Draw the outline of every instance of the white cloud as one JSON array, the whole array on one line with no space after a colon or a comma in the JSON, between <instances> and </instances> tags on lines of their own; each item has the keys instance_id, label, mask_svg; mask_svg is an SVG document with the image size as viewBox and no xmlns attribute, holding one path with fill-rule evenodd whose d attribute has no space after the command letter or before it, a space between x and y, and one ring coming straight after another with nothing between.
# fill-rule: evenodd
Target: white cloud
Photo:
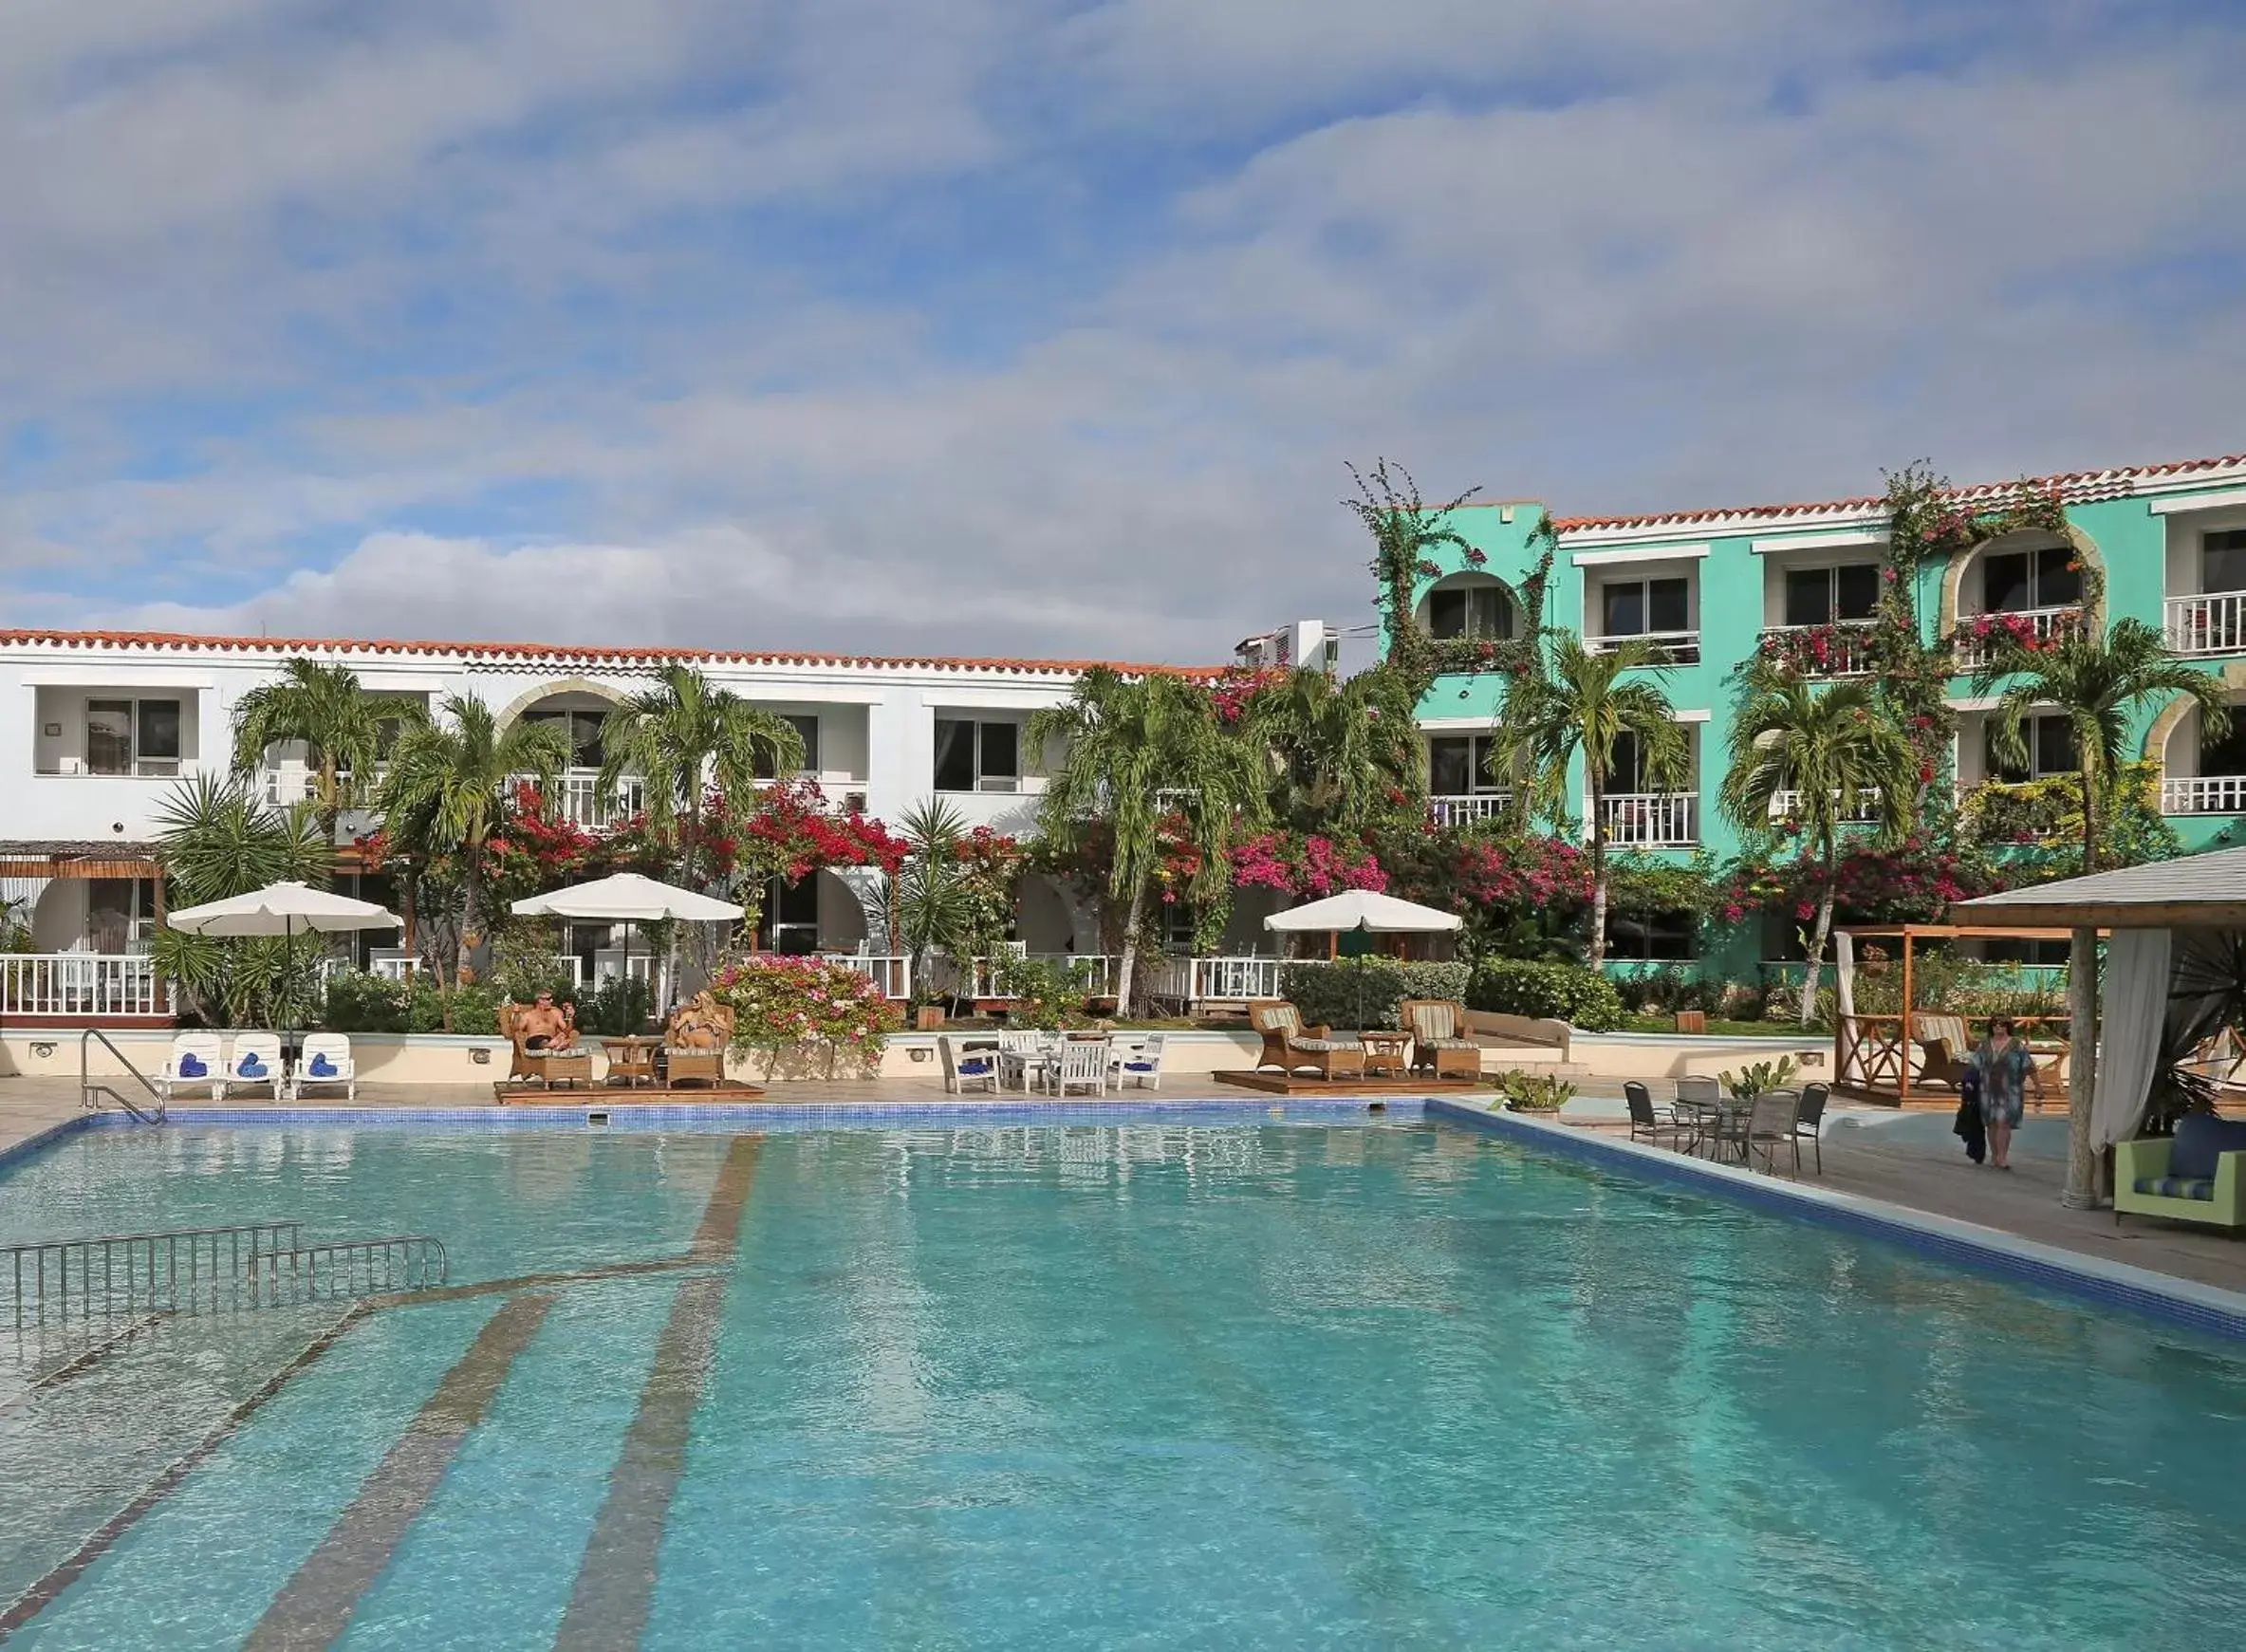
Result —
<instances>
[{"instance_id":1,"label":"white cloud","mask_svg":"<svg viewBox=\"0 0 2246 1652\"><path fill-rule=\"evenodd\" d=\"M2229 391L2246 366L2237 30L2119 35L2079 6L2018 48L1974 39L1972 7L1946 11L1938 50L1894 8L1727 0L1715 9L1606 0L1566 8L1405 0L1385 9L1125 0L1078 12L1012 0L938 8L407 7L362 42L281 28L251 6L202 0L143 38L46 7L31 66L0 73L0 110L70 140L42 178L1 174L0 324L0 399L36 412L57 450L0 491L0 550L25 611L202 626L983 653L1220 655L1240 633L1301 615L1362 621L1369 595L1341 460L1400 454L1437 490L1476 481L1585 511L1859 491L1922 454L1963 476L2176 455L2237 444ZM130 594L53 595L62 547L133 576Z\"/></svg>"}]
</instances>

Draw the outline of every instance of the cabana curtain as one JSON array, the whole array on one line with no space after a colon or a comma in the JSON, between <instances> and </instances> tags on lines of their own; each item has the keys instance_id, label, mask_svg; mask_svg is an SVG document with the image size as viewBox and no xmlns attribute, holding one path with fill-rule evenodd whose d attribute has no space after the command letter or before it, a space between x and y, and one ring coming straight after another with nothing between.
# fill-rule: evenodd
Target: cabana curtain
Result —
<instances>
[{"instance_id":1,"label":"cabana curtain","mask_svg":"<svg viewBox=\"0 0 2246 1652\"><path fill-rule=\"evenodd\" d=\"M2169 1011L2171 931L2163 929L2122 929L2113 932L2107 953L2107 1000L2101 1021L2104 1035L2091 1114L2092 1142L2102 1148L2134 1137L2144 1115L2154 1075L2162 1068Z\"/></svg>"}]
</instances>

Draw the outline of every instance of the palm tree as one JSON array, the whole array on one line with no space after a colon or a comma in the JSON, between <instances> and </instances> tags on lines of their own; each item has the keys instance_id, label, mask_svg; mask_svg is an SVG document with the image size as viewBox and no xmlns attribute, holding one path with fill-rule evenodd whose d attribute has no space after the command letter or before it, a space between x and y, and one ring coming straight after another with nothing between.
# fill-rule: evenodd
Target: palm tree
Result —
<instances>
[{"instance_id":1,"label":"palm tree","mask_svg":"<svg viewBox=\"0 0 2246 1652\"><path fill-rule=\"evenodd\" d=\"M450 976L439 974L450 1024L450 989L466 973L483 915L484 852L515 782L525 775L548 789L569 760L568 744L561 731L551 725L519 720L501 731L492 708L473 696L448 696L442 721L426 721L408 727L399 739L378 798L392 831L411 845L423 871L435 856L456 858L460 881L456 967Z\"/></svg>"},{"instance_id":2,"label":"palm tree","mask_svg":"<svg viewBox=\"0 0 2246 1652\"><path fill-rule=\"evenodd\" d=\"M1752 669L1731 730L1732 762L1719 789L1719 807L1743 834L1766 831L1773 814L1789 813L1800 829L1800 857L1818 865L1820 891L1801 997L1800 1020L1805 1029L1813 1018L1824 950L1829 935L1839 878L1840 847L1848 824L1869 824L1878 842L1891 845L1907 835L1916 811L1918 758L1869 683L1846 682L1820 689L1794 673ZM1780 809L1781 794L1791 794L1790 807Z\"/></svg>"},{"instance_id":3,"label":"palm tree","mask_svg":"<svg viewBox=\"0 0 2246 1652\"><path fill-rule=\"evenodd\" d=\"M668 836L684 821L680 870L688 883L695 882L706 786L714 785L720 800L733 809L751 797L761 767L770 775L789 776L801 767L805 754L802 736L789 723L714 683L694 668L675 662L663 668L657 686L616 706L604 719L602 735L603 761L599 782L603 797L613 802L627 772L643 777L647 825L657 837Z\"/></svg>"},{"instance_id":4,"label":"palm tree","mask_svg":"<svg viewBox=\"0 0 2246 1652\"><path fill-rule=\"evenodd\" d=\"M1244 732L1269 749L1272 812L1306 829L1356 832L1380 815L1395 811L1398 798L1424 803L1420 745L1409 694L1397 673L1375 668L1341 683L1322 669L1299 668L1281 680L1263 687L1250 699Z\"/></svg>"},{"instance_id":5,"label":"palm tree","mask_svg":"<svg viewBox=\"0 0 2246 1652\"><path fill-rule=\"evenodd\" d=\"M1199 863L1187 891L1193 900L1211 899L1230 883L1229 849L1238 825L1263 819L1268 774L1260 752L1220 723L1208 690L1188 678L1160 672L1129 678L1108 667L1095 667L1082 675L1070 701L1034 713L1026 731L1033 752L1058 739L1066 742L1064 760L1049 782L1041 809L1041 830L1061 842L1078 839L1094 822L1105 822L1114 836L1108 897L1124 904L1125 918L1117 986L1118 1006L1129 1005L1148 889L1161 858L1160 824L1172 812L1181 813Z\"/></svg>"},{"instance_id":6,"label":"palm tree","mask_svg":"<svg viewBox=\"0 0 2246 1652\"><path fill-rule=\"evenodd\" d=\"M252 773L270 746L291 741L303 742L314 782L315 815L325 841L332 846L339 815L367 799L386 737L385 723L398 719L406 701L389 706L365 694L356 674L343 664L322 664L299 656L288 660L279 680L251 689L235 704L232 767L236 776Z\"/></svg>"},{"instance_id":7,"label":"palm tree","mask_svg":"<svg viewBox=\"0 0 2246 1652\"><path fill-rule=\"evenodd\" d=\"M1524 677L1509 693L1499 731L1497 760L1523 777L1538 807L1556 820L1568 818L1569 773L1576 755L1582 756L1588 797L1593 898L1589 962L1595 970L1606 960L1608 899L1606 798L1614 777L1617 747L1625 734L1635 741L1645 784L1663 790L1683 785L1690 772L1689 742L1658 678L1664 675L1665 655L1655 645L1637 639L1614 643L1607 652L1588 653L1576 634L1559 629L1550 634L1548 670Z\"/></svg>"},{"instance_id":8,"label":"palm tree","mask_svg":"<svg viewBox=\"0 0 2246 1652\"><path fill-rule=\"evenodd\" d=\"M157 857L167 878L172 906L184 907L242 895L286 879L323 885L332 866L332 837L320 836L313 812L302 806L278 811L266 807L240 777L226 781L207 772L177 784L158 813ZM159 974L181 987L206 1022L247 1026L281 1023L283 983L308 981L324 937L299 935L293 942L267 939L226 940L183 931L161 925L151 938L150 955Z\"/></svg>"},{"instance_id":9,"label":"palm tree","mask_svg":"<svg viewBox=\"0 0 2246 1652\"><path fill-rule=\"evenodd\" d=\"M2232 715L2219 678L2183 663L2167 648L2161 632L2141 620L2125 617L2100 638L2090 626L2033 646L2007 638L1976 679L1976 693L2002 692L1989 716L1990 742L1998 759L2025 767L2030 760L2024 723L2038 707L2066 716L2073 743L2083 803L2082 873L2100 870L2100 830L2115 779L2123 766L2129 723L2148 702L2186 696L2199 706L2202 736L2220 737L2228 731ZM2092 1145L2090 1110L2095 1083L2095 1038L2077 1035L2070 1040L2070 1144L2066 1204L2091 1209L2098 1201L2098 1161ZM2097 1012L2097 940L2095 928L2076 928L2070 937L2069 975L2070 1020L2072 1030L2095 1029Z\"/></svg>"},{"instance_id":10,"label":"palm tree","mask_svg":"<svg viewBox=\"0 0 2246 1652\"><path fill-rule=\"evenodd\" d=\"M925 980L927 954L938 948L955 948L961 944L973 924L973 900L958 860L958 845L968 833L965 820L952 807L938 801L929 800L913 807L900 817L900 827L912 847L900 871L894 894L897 939L909 956L912 981Z\"/></svg>"}]
</instances>

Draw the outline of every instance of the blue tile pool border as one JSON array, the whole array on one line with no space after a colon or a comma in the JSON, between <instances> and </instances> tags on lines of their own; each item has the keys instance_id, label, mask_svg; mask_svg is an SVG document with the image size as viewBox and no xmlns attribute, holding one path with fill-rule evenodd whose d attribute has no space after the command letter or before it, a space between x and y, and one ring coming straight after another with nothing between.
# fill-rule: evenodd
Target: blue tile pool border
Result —
<instances>
[{"instance_id":1,"label":"blue tile pool border","mask_svg":"<svg viewBox=\"0 0 2246 1652\"><path fill-rule=\"evenodd\" d=\"M2117 1308L2227 1340L2246 1341L2246 1294L2032 1241L2008 1233L1831 1189L1808 1186L1564 1124L1430 1098L1421 1109L1427 1121L1461 1125L1553 1154L1729 1199L1756 1209L1890 1243L1976 1272L2032 1285L2105 1308Z\"/></svg>"}]
</instances>

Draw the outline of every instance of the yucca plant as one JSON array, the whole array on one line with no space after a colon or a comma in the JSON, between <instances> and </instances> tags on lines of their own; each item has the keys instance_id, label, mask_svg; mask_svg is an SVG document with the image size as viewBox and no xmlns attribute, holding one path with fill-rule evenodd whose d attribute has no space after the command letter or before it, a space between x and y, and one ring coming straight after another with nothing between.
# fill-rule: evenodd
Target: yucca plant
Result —
<instances>
[{"instance_id":1,"label":"yucca plant","mask_svg":"<svg viewBox=\"0 0 2246 1652\"><path fill-rule=\"evenodd\" d=\"M326 882L331 857L312 808L303 806L278 811L265 805L242 779L223 780L206 772L178 783L158 809L157 857L167 880L167 903L175 910L248 893L284 880L321 885ZM316 934L283 939L212 937L161 926L151 939L150 956L159 973L176 983L200 1019L215 1024L273 1027L307 1018L316 996L316 963L326 942Z\"/></svg>"}]
</instances>

